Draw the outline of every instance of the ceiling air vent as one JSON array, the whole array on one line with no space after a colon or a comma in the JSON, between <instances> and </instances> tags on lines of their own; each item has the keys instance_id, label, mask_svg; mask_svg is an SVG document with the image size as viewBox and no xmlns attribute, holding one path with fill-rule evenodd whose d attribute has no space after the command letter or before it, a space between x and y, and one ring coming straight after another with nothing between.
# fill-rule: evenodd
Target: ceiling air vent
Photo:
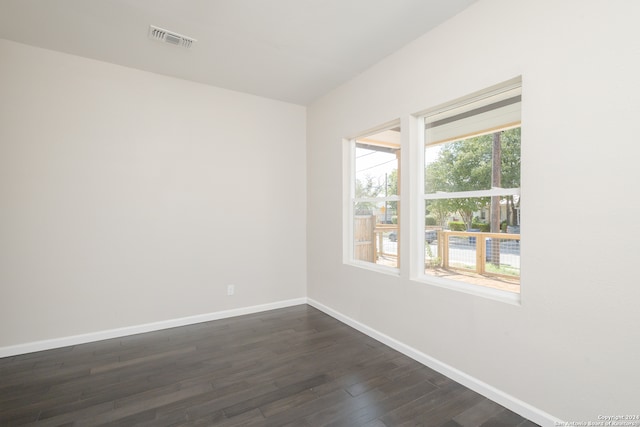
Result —
<instances>
[{"instance_id":1,"label":"ceiling air vent","mask_svg":"<svg viewBox=\"0 0 640 427\"><path fill-rule=\"evenodd\" d=\"M192 46L197 40L183 35L151 25L150 24L149 31L149 38L165 43L171 44L185 48L191 48Z\"/></svg>"}]
</instances>

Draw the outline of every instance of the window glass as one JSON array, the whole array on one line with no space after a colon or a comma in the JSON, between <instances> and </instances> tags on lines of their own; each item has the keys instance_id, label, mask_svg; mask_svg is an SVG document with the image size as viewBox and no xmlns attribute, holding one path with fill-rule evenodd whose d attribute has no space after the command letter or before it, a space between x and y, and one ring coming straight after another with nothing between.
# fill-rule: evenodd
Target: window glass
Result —
<instances>
[{"instance_id":1,"label":"window glass","mask_svg":"<svg viewBox=\"0 0 640 427\"><path fill-rule=\"evenodd\" d=\"M424 269L425 275L518 293L520 289L520 185L521 137L520 116L521 94L519 86L502 90L482 98L456 105L441 112L425 117L424 165L425 233Z\"/></svg>"},{"instance_id":2,"label":"window glass","mask_svg":"<svg viewBox=\"0 0 640 427\"><path fill-rule=\"evenodd\" d=\"M351 234L353 261L363 262L395 268L399 267L399 257L400 223L399 219L400 199L399 177L400 173L400 127L394 127L374 134L352 140L353 165L352 178Z\"/></svg>"}]
</instances>

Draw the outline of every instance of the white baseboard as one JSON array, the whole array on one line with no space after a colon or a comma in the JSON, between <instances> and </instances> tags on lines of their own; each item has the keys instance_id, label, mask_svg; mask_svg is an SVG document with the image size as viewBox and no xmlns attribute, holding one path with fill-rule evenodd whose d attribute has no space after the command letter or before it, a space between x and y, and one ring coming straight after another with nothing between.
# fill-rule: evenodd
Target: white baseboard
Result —
<instances>
[{"instance_id":1,"label":"white baseboard","mask_svg":"<svg viewBox=\"0 0 640 427\"><path fill-rule=\"evenodd\" d=\"M315 300L308 298L306 303L380 342L394 349L440 373L509 409L514 412L544 427L553 427L564 424L561 420L543 411L465 373L422 352L353 319Z\"/></svg>"},{"instance_id":2,"label":"white baseboard","mask_svg":"<svg viewBox=\"0 0 640 427\"><path fill-rule=\"evenodd\" d=\"M189 325L204 322L271 310L307 303L307 299L303 297L295 299L274 302L265 304L203 314L127 327L71 336L27 343L4 347L0 347L0 358L69 346L102 340L115 338L176 327Z\"/></svg>"}]
</instances>

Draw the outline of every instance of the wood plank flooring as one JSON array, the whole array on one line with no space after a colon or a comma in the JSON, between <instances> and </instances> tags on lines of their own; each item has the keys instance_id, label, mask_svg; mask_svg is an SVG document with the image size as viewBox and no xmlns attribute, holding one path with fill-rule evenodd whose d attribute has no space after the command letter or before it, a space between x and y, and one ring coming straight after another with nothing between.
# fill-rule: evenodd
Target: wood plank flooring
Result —
<instances>
[{"instance_id":1,"label":"wood plank flooring","mask_svg":"<svg viewBox=\"0 0 640 427\"><path fill-rule=\"evenodd\" d=\"M470 427L512 426L529 427L535 424L307 305L293 307L155 332L0 359L0 425L71 426L107 425L118 426L178 426L205 425L228 426L361 426L373 427L412 426Z\"/></svg>"}]
</instances>

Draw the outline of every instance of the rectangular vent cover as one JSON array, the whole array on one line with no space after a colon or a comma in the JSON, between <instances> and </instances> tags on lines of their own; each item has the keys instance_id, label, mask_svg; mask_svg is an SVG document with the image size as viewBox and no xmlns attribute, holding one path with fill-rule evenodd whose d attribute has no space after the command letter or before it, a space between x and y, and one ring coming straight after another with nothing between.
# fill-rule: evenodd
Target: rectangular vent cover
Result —
<instances>
[{"instance_id":1,"label":"rectangular vent cover","mask_svg":"<svg viewBox=\"0 0 640 427\"><path fill-rule=\"evenodd\" d=\"M189 37L164 29L151 25L150 24L148 37L151 39L185 48L191 48L192 46L197 40L193 38Z\"/></svg>"}]
</instances>

